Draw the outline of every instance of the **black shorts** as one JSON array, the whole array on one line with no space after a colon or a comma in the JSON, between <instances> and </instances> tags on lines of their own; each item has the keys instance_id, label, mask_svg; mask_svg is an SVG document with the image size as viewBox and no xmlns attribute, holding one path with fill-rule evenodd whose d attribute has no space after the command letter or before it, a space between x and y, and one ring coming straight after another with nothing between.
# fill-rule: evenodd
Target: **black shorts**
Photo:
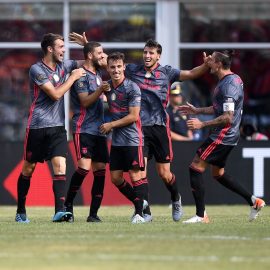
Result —
<instances>
[{"instance_id":1,"label":"black shorts","mask_svg":"<svg viewBox=\"0 0 270 270\"><path fill-rule=\"evenodd\" d=\"M148 157L148 160L152 158L153 154L157 163L168 163L172 161L173 157L173 153L170 132L169 128L163 126L155 125L153 126L143 126L144 140L144 157Z\"/></svg>"},{"instance_id":2,"label":"black shorts","mask_svg":"<svg viewBox=\"0 0 270 270\"><path fill-rule=\"evenodd\" d=\"M144 161L143 155L143 151L142 147L136 146L111 146L110 157L110 169L111 171L120 170L126 172L130 170L139 170L143 171L145 166Z\"/></svg>"},{"instance_id":3,"label":"black shorts","mask_svg":"<svg viewBox=\"0 0 270 270\"><path fill-rule=\"evenodd\" d=\"M79 160L82 158L88 158L92 160L93 162L97 162L108 163L109 161L109 155L108 150L107 141L106 137L93 135L85 133L75 133L74 135L73 133L73 138L76 151L77 160Z\"/></svg>"},{"instance_id":4,"label":"black shorts","mask_svg":"<svg viewBox=\"0 0 270 270\"><path fill-rule=\"evenodd\" d=\"M227 159L230 153L234 147L233 145L228 145L218 144L214 141L209 138L208 138L198 149L196 153L200 158L208 163L218 167L223 168L225 167Z\"/></svg>"},{"instance_id":5,"label":"black shorts","mask_svg":"<svg viewBox=\"0 0 270 270\"><path fill-rule=\"evenodd\" d=\"M24 147L24 159L31 163L42 162L46 160L50 160L54 157L58 156L67 157L67 139L65 127L61 126L56 127L52 127L36 129L27 129L25 138Z\"/></svg>"}]
</instances>

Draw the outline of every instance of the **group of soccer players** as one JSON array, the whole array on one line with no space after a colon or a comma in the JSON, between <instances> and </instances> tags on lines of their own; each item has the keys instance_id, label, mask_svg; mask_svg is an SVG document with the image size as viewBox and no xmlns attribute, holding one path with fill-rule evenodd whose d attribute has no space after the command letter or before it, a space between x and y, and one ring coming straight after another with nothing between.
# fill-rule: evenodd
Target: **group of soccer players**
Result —
<instances>
[{"instance_id":1,"label":"group of soccer players","mask_svg":"<svg viewBox=\"0 0 270 270\"><path fill-rule=\"evenodd\" d=\"M53 181L53 190L55 198L55 209L54 222L74 222L73 201L86 175L92 170L94 177L92 188L92 199L87 222L100 222L101 220L97 214L102 202L105 178L105 166L109 161L110 167L111 181L121 193L133 203L135 210L130 221L135 224L149 222L153 220L148 197L147 161L154 156L158 173L171 195L173 221L179 221L183 214L181 198L175 176L170 169L173 156L169 125L169 118L166 112L170 87L173 82L197 78L209 70L218 77L219 81L213 95L213 106L205 108L196 108L188 103L178 108L185 114L210 113L216 115L212 121L202 122L195 118L190 119L187 123L191 130L207 127L213 127L213 132L198 150L190 166L190 179L192 192L196 205L196 215L183 223L208 223L209 219L205 211L203 178L202 174L208 165L212 165L213 175L221 184L245 198L251 207L250 220L254 220L265 204L263 200L250 194L227 174L224 169L227 157L238 141L241 112L243 105L243 84L241 78L230 70L232 56L230 51L216 52L209 56L203 55L203 64L190 70L181 70L158 64L162 51L161 45L153 40L147 40L143 50L143 65L125 64L124 53L115 52L107 56L103 51L102 45L94 41L89 42L84 34L71 33L71 39L83 46L84 61L63 60L64 52L64 41L61 36L49 33L44 35L41 45L44 55L43 59L30 68L30 87L32 101L26 131L23 168L18 180L18 205L15 219L17 222L28 223L25 205L31 177L37 163L46 160L51 160L54 174ZM65 194L67 140L64 125L64 104L63 95L70 88L74 111L72 129L78 164L71 180L67 195ZM104 124L103 113L103 95L106 96L112 121ZM111 79L107 82L101 80L101 68L106 68ZM112 130L112 144L109 158L106 136ZM129 172L131 184L123 178L123 172Z\"/></svg>"}]
</instances>

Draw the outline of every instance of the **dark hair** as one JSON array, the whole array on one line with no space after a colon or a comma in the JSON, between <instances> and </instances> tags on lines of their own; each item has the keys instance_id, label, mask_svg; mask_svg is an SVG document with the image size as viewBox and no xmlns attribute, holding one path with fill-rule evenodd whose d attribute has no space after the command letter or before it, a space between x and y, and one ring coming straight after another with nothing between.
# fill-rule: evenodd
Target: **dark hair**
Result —
<instances>
[{"instance_id":1,"label":"dark hair","mask_svg":"<svg viewBox=\"0 0 270 270\"><path fill-rule=\"evenodd\" d=\"M86 59L89 52L92 53L96 47L101 47L101 44L97 42L93 41L92 41L88 42L88 43L84 45L83 51L85 59Z\"/></svg>"},{"instance_id":2,"label":"dark hair","mask_svg":"<svg viewBox=\"0 0 270 270\"><path fill-rule=\"evenodd\" d=\"M162 51L162 47L157 41L150 39L145 43L144 49L146 47L152 48L156 48L157 49L157 53L161 55Z\"/></svg>"},{"instance_id":3,"label":"dark hair","mask_svg":"<svg viewBox=\"0 0 270 270\"><path fill-rule=\"evenodd\" d=\"M220 51L215 51L216 56L215 57L216 61L218 61L222 63L224 69L230 69L232 61L233 56L235 55L235 51L230 49L226 49L228 50Z\"/></svg>"},{"instance_id":4,"label":"dark hair","mask_svg":"<svg viewBox=\"0 0 270 270\"><path fill-rule=\"evenodd\" d=\"M55 41L58 39L62 40L63 42L64 40L63 36L62 36L58 34L48 33L44 35L43 36L41 43L41 46L42 50L44 53L45 54L47 53L47 49L50 45L52 48L55 44Z\"/></svg>"},{"instance_id":5,"label":"dark hair","mask_svg":"<svg viewBox=\"0 0 270 270\"><path fill-rule=\"evenodd\" d=\"M124 53L118 52L114 52L110 54L109 54L107 59L107 63L109 63L109 60L115 61L118 60L122 60L124 64L125 62L125 57Z\"/></svg>"}]
</instances>

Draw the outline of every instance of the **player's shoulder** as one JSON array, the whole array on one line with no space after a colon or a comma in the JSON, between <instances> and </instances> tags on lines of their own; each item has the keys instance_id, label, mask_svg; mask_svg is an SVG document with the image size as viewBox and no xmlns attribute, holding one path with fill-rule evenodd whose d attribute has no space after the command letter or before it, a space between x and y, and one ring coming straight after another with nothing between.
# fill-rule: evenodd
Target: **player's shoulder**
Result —
<instances>
[{"instance_id":1,"label":"player's shoulder","mask_svg":"<svg viewBox=\"0 0 270 270\"><path fill-rule=\"evenodd\" d=\"M132 71L138 71L142 69L144 69L144 65L142 64L129 63L127 64L126 65L126 69Z\"/></svg>"},{"instance_id":2,"label":"player's shoulder","mask_svg":"<svg viewBox=\"0 0 270 270\"><path fill-rule=\"evenodd\" d=\"M32 65L31 66L29 70L30 75L31 74L36 73L40 72L39 73L43 71L42 67L42 63L40 62L38 62Z\"/></svg>"},{"instance_id":3,"label":"player's shoulder","mask_svg":"<svg viewBox=\"0 0 270 270\"><path fill-rule=\"evenodd\" d=\"M226 91L227 88L242 88L243 86L243 82L240 76L236 74L232 73L234 74L230 74L224 78L224 80L222 84L222 89L223 87Z\"/></svg>"}]
</instances>

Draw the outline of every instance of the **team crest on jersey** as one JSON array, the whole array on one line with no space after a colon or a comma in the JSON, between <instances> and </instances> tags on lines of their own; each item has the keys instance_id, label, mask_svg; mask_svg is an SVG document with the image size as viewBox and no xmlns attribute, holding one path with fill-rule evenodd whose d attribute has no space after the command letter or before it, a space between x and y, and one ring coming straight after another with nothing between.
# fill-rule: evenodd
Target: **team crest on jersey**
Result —
<instances>
[{"instance_id":1,"label":"team crest on jersey","mask_svg":"<svg viewBox=\"0 0 270 270\"><path fill-rule=\"evenodd\" d=\"M157 71L155 72L155 76L157 79L160 78L160 73L161 72Z\"/></svg>"},{"instance_id":2,"label":"team crest on jersey","mask_svg":"<svg viewBox=\"0 0 270 270\"><path fill-rule=\"evenodd\" d=\"M58 75L56 73L55 75L54 73L53 78L56 83L59 82L60 79Z\"/></svg>"},{"instance_id":3,"label":"team crest on jersey","mask_svg":"<svg viewBox=\"0 0 270 270\"><path fill-rule=\"evenodd\" d=\"M83 82L79 82L78 85L79 88L83 88L84 87L84 83Z\"/></svg>"},{"instance_id":4,"label":"team crest on jersey","mask_svg":"<svg viewBox=\"0 0 270 270\"><path fill-rule=\"evenodd\" d=\"M86 147L82 147L82 153L85 154L87 153L87 148Z\"/></svg>"},{"instance_id":5,"label":"team crest on jersey","mask_svg":"<svg viewBox=\"0 0 270 270\"><path fill-rule=\"evenodd\" d=\"M46 79L46 75L44 74L37 74L36 79L39 81L44 81L42 80Z\"/></svg>"},{"instance_id":6,"label":"team crest on jersey","mask_svg":"<svg viewBox=\"0 0 270 270\"><path fill-rule=\"evenodd\" d=\"M116 100L116 94L114 93L112 93L111 97L111 101L112 99L113 101Z\"/></svg>"}]
</instances>

